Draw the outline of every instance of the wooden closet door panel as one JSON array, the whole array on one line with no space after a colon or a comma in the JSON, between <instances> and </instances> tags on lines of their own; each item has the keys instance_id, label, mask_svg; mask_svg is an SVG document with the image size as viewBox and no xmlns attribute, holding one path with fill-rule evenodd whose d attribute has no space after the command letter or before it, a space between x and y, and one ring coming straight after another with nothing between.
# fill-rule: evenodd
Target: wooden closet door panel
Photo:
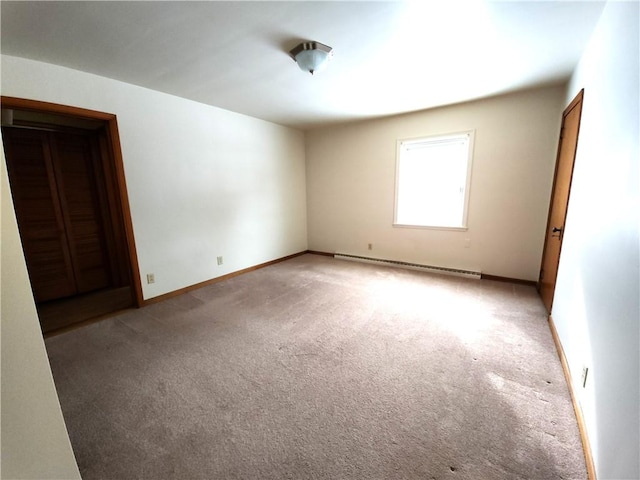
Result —
<instances>
[{"instance_id":1,"label":"wooden closet door panel","mask_svg":"<svg viewBox=\"0 0 640 480\"><path fill-rule=\"evenodd\" d=\"M110 162L101 162L100 168L96 168L97 182L100 187L99 192L104 211L108 211L110 215L106 219L105 230L107 234L107 244L109 248L112 274L115 288L131 284L130 266L127 261L128 255L128 250L123 215L118 194L117 176ZM103 130L98 132L94 155L98 158L112 158L107 141L107 133Z\"/></svg>"},{"instance_id":2,"label":"wooden closet door panel","mask_svg":"<svg viewBox=\"0 0 640 480\"><path fill-rule=\"evenodd\" d=\"M2 130L11 189L27 266L35 299L39 302L73 295L77 293L62 213L60 207L50 154L48 133L42 131L18 129L4 127Z\"/></svg>"},{"instance_id":3,"label":"wooden closet door panel","mask_svg":"<svg viewBox=\"0 0 640 480\"><path fill-rule=\"evenodd\" d=\"M52 148L60 196L78 290L83 293L111 286L113 282L104 225L104 219L108 212L103 211L103 206L100 200L96 176L97 159L95 157L91 136L58 132L53 135Z\"/></svg>"}]
</instances>

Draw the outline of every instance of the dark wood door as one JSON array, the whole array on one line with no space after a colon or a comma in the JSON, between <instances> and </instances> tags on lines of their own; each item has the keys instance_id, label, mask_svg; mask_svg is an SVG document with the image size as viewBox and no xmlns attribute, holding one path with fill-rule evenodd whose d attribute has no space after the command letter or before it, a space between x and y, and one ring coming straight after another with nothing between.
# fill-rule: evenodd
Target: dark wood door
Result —
<instances>
[{"instance_id":1,"label":"dark wood door","mask_svg":"<svg viewBox=\"0 0 640 480\"><path fill-rule=\"evenodd\" d=\"M108 217L107 204L99 186L102 182L98 156L98 140L94 132L71 133L2 127L9 177L26 261L36 302L43 302L109 287L114 283L109 253Z\"/></svg>"},{"instance_id":2,"label":"dark wood door","mask_svg":"<svg viewBox=\"0 0 640 480\"><path fill-rule=\"evenodd\" d=\"M111 286L112 278L106 231L108 213L98 185L104 183L98 180L100 172L97 155L97 138L90 134L73 134L57 132L50 134L54 168L67 235L78 293L84 293Z\"/></svg>"},{"instance_id":3,"label":"dark wood door","mask_svg":"<svg viewBox=\"0 0 640 480\"><path fill-rule=\"evenodd\" d=\"M582 106L583 91L581 91L563 113L563 117L553 186L543 255L538 286L542 299L549 313L551 313L561 250L572 176L577 146Z\"/></svg>"},{"instance_id":4,"label":"dark wood door","mask_svg":"<svg viewBox=\"0 0 640 480\"><path fill-rule=\"evenodd\" d=\"M76 288L63 215L61 210L54 173L49 142L49 133L43 131L3 128L3 140L12 193L24 251L33 291L36 301L44 301L75 294Z\"/></svg>"}]
</instances>

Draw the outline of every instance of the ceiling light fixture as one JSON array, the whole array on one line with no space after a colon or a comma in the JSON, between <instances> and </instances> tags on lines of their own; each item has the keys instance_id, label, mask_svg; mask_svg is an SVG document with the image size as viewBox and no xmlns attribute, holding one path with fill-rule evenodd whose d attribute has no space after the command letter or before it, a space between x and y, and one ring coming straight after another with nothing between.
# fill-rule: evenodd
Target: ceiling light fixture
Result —
<instances>
[{"instance_id":1,"label":"ceiling light fixture","mask_svg":"<svg viewBox=\"0 0 640 480\"><path fill-rule=\"evenodd\" d=\"M332 56L332 48L319 42L310 41L312 42L303 42L290 51L290 55L297 63L301 70L310 72L311 74L324 68Z\"/></svg>"}]
</instances>

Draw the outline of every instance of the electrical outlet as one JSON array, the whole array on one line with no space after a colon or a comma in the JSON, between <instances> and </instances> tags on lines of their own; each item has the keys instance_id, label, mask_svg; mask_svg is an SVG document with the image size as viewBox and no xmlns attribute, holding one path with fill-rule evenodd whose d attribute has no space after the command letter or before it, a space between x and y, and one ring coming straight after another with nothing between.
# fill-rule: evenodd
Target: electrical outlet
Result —
<instances>
[{"instance_id":1,"label":"electrical outlet","mask_svg":"<svg viewBox=\"0 0 640 480\"><path fill-rule=\"evenodd\" d=\"M466 248L470 248L470 238L466 238L464 241L464 247Z\"/></svg>"},{"instance_id":2,"label":"electrical outlet","mask_svg":"<svg viewBox=\"0 0 640 480\"><path fill-rule=\"evenodd\" d=\"M587 366L583 366L581 379L583 388L586 388L586 384L589 370Z\"/></svg>"},{"instance_id":3,"label":"electrical outlet","mask_svg":"<svg viewBox=\"0 0 640 480\"><path fill-rule=\"evenodd\" d=\"M217 259L217 265L223 265L223 258L222 256L218 256Z\"/></svg>"},{"instance_id":4,"label":"electrical outlet","mask_svg":"<svg viewBox=\"0 0 640 480\"><path fill-rule=\"evenodd\" d=\"M155 282L155 275L152 273L146 275L147 279L147 283L150 284L156 283Z\"/></svg>"},{"instance_id":5,"label":"electrical outlet","mask_svg":"<svg viewBox=\"0 0 640 480\"><path fill-rule=\"evenodd\" d=\"M372 250L373 246L372 243L368 243L368 250Z\"/></svg>"}]
</instances>

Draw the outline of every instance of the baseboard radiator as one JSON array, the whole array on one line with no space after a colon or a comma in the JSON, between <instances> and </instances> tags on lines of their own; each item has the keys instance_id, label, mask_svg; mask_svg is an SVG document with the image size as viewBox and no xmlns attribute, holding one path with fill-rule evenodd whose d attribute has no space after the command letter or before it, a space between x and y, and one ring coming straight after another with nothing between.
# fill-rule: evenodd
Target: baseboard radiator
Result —
<instances>
[{"instance_id":1,"label":"baseboard radiator","mask_svg":"<svg viewBox=\"0 0 640 480\"><path fill-rule=\"evenodd\" d=\"M335 253L333 258L344 260L365 263L389 266L427 272L443 274L456 276L475 279L481 279L481 272L451 268L418 264L414 263L399 261L373 258L369 257L346 254L339 253Z\"/></svg>"}]
</instances>

